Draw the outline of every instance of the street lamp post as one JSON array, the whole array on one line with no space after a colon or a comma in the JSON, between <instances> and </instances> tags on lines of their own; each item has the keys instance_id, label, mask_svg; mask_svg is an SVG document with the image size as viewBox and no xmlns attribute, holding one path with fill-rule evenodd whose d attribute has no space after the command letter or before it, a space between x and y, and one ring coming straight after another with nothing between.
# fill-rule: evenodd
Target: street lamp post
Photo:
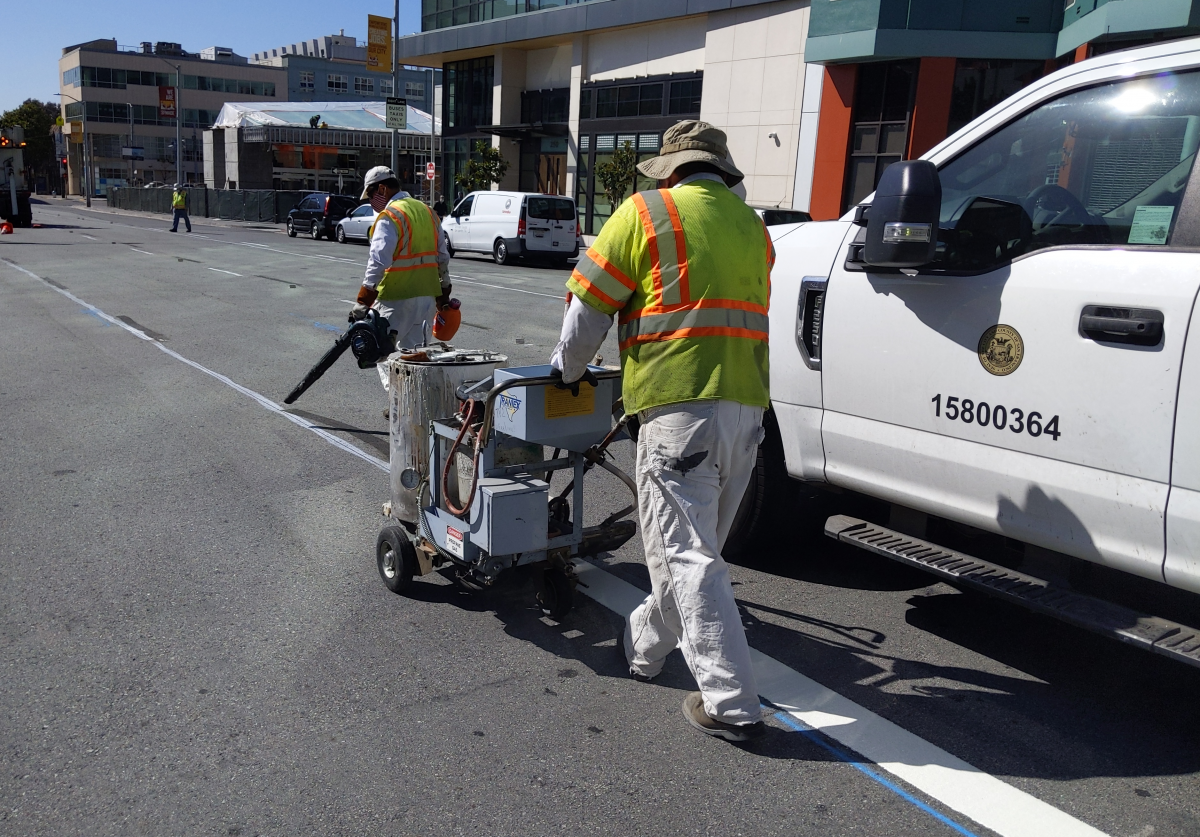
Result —
<instances>
[{"instance_id":1,"label":"street lamp post","mask_svg":"<svg viewBox=\"0 0 1200 837\"><path fill-rule=\"evenodd\" d=\"M82 132L81 165L83 170L81 174L81 188L84 193L86 207L91 208L92 189L90 187L90 165L88 152L89 142L86 127L86 108L82 100L59 93L54 95L74 101L81 104L81 122Z\"/></svg>"},{"instance_id":2,"label":"street lamp post","mask_svg":"<svg viewBox=\"0 0 1200 837\"><path fill-rule=\"evenodd\" d=\"M129 155L129 178L128 187L133 188L134 172L134 155L133 148L135 144L134 137L134 128L133 103L127 103L129 118L129 146L130 150Z\"/></svg>"}]
</instances>

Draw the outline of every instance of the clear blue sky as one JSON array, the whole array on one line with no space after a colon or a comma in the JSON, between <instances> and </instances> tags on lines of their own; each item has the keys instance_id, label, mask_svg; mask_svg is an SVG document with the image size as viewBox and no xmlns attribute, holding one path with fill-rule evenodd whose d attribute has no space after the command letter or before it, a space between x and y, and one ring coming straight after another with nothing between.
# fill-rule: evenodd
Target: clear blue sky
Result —
<instances>
[{"instance_id":1,"label":"clear blue sky","mask_svg":"<svg viewBox=\"0 0 1200 837\"><path fill-rule=\"evenodd\" d=\"M51 4L32 0L5 0L0 51L4 63L0 70L0 113L15 107L27 98L57 101L53 94L59 92L58 63L63 47L98 38L116 38L119 45L136 45L143 41L179 42L190 53L215 45L230 47L240 56L340 31L365 41L368 14L392 17L395 0L366 0L360 4L310 0L215 0L129 5L91 0L60 0ZM400 0L400 34L419 31L420 0Z\"/></svg>"}]
</instances>

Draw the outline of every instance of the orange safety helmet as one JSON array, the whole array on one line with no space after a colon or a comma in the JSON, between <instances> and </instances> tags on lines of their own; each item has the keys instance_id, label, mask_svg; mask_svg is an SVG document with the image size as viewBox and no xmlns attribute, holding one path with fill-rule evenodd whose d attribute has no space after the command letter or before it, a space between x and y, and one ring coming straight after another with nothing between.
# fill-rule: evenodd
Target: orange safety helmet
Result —
<instances>
[{"instance_id":1,"label":"orange safety helmet","mask_svg":"<svg viewBox=\"0 0 1200 837\"><path fill-rule=\"evenodd\" d=\"M439 309L435 318L433 329L433 335L435 339L444 342L451 340L457 332L461 324L460 301L453 298L448 305L443 306Z\"/></svg>"}]
</instances>

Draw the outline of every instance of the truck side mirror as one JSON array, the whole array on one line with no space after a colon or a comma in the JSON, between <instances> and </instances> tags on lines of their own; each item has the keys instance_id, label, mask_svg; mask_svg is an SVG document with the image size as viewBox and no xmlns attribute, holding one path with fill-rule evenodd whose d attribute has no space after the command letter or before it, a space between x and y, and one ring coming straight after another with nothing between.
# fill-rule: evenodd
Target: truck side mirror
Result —
<instances>
[{"instance_id":1,"label":"truck side mirror","mask_svg":"<svg viewBox=\"0 0 1200 837\"><path fill-rule=\"evenodd\" d=\"M874 267L913 268L928 264L935 259L941 204L941 185L936 167L929 160L895 162L885 170L880 180L867 217L867 231L864 254L865 263Z\"/></svg>"}]
</instances>

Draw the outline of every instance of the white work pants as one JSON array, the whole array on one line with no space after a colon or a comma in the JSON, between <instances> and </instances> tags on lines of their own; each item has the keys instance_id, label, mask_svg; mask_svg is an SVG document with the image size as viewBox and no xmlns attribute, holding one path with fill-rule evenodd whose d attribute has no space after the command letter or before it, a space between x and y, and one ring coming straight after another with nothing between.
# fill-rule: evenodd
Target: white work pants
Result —
<instances>
[{"instance_id":1,"label":"white work pants","mask_svg":"<svg viewBox=\"0 0 1200 837\"><path fill-rule=\"evenodd\" d=\"M659 673L668 654L678 646L701 691L706 712L715 719L734 724L754 723L762 717L749 651L730 581L728 566L720 553L749 482L761 438L763 409L728 400L705 400L669 405L644 412L637 447L637 475L640 521L653 593L631 613L624 637L626 656L633 670L649 677Z\"/></svg>"},{"instance_id":2,"label":"white work pants","mask_svg":"<svg viewBox=\"0 0 1200 837\"><path fill-rule=\"evenodd\" d=\"M434 298L423 296L400 300L389 300L377 301L372 307L379 311L389 322L389 332L394 336L396 349L408 349L418 347L425 343L427 329L431 341L436 311L436 302ZM376 368L385 391L389 391L389 371L386 363L379 363Z\"/></svg>"}]
</instances>

